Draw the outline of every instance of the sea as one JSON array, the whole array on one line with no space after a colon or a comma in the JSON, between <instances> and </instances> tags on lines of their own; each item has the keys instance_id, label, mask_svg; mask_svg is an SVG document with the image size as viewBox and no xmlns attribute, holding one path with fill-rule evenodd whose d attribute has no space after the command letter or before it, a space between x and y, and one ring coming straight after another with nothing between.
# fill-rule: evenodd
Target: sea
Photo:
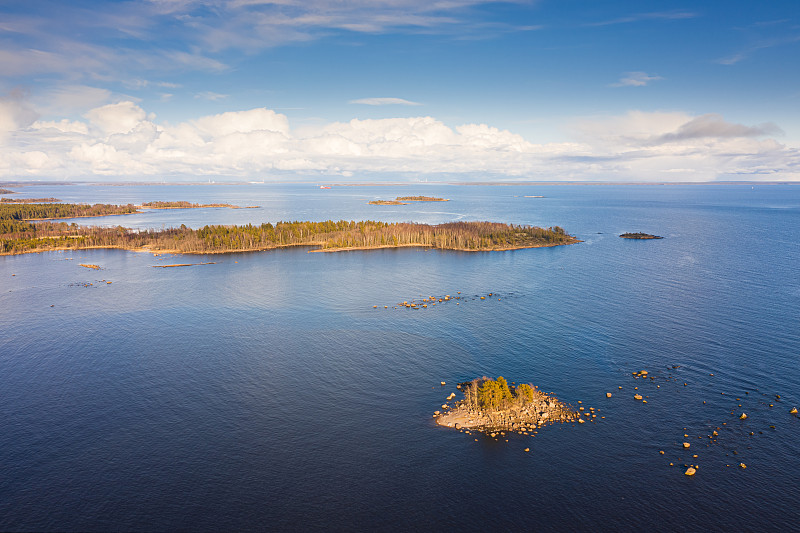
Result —
<instances>
[{"instance_id":1,"label":"sea","mask_svg":"<svg viewBox=\"0 0 800 533\"><path fill-rule=\"evenodd\" d=\"M800 525L800 418L790 412L800 401L800 184L734 183L682 184L352 185L246 183L242 184L40 185L13 188L20 197L121 204L155 201L223 202L252 209L202 208L72 220L77 223L138 229L332 219L410 222L490 221L562 227L583 242L567 246L497 252L465 252L412 248L323 253L300 247L261 252L179 256L116 250L59 251L0 257L0 531L799 531ZM437 426L433 417L460 381L502 375L511 382L530 383L593 416L590 422L549 425L532 435L467 433ZM412 195L438 196L450 201L390 206L369 205L368 201ZM448 295L452 299L413 310L398 303ZM624 232L646 232L664 237L657 240L621 239Z\"/></svg>"}]
</instances>

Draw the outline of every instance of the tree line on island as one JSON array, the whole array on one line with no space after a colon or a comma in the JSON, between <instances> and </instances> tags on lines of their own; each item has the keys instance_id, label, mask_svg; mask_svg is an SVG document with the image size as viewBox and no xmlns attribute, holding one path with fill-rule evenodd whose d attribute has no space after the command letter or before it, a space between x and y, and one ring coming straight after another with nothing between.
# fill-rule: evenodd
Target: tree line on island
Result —
<instances>
[{"instance_id":1,"label":"tree line on island","mask_svg":"<svg viewBox=\"0 0 800 533\"><path fill-rule=\"evenodd\" d=\"M0 206L0 221L13 220L21 221L87 217L127 214L136 213L136 207L131 204L122 205L106 204L39 203L10 203L2 202Z\"/></svg>"},{"instance_id":2,"label":"tree line on island","mask_svg":"<svg viewBox=\"0 0 800 533\"><path fill-rule=\"evenodd\" d=\"M475 410L479 410L491 412L507 409L515 405L522 406L532 401L534 397L534 388L528 384L518 384L512 388L504 377L500 376L495 380L484 377L460 385L465 397L462 406Z\"/></svg>"},{"instance_id":3,"label":"tree line on island","mask_svg":"<svg viewBox=\"0 0 800 533\"><path fill-rule=\"evenodd\" d=\"M267 250L281 247L302 245L313 246L326 250L411 246L419 246L459 250L496 250L569 244L579 242L558 226L547 228L488 222L455 222L438 225L365 221L282 222L233 226L223 225L208 225L196 230L184 226L159 230L135 230L122 227L105 228L47 221L31 223L31 219L48 219L135 213L134 206L58 204L0 204L0 253L9 254L63 248L71 249L98 248L144 249L182 253L214 253Z\"/></svg>"},{"instance_id":4,"label":"tree line on island","mask_svg":"<svg viewBox=\"0 0 800 533\"><path fill-rule=\"evenodd\" d=\"M61 202L61 200L57 198L49 197L51 198L0 198L0 203L5 203L22 204L26 203L30 204L37 203L52 203Z\"/></svg>"}]
</instances>

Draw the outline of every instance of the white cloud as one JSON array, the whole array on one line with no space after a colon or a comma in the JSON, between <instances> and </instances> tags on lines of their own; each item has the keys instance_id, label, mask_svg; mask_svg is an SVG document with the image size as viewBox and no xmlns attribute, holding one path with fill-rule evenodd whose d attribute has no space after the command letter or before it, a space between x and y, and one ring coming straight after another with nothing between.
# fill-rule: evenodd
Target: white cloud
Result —
<instances>
[{"instance_id":1,"label":"white cloud","mask_svg":"<svg viewBox=\"0 0 800 533\"><path fill-rule=\"evenodd\" d=\"M422 104L400 98L384 97L379 97L377 98L367 98L352 100L348 103L355 104L360 104L374 106L393 105L397 105L418 106Z\"/></svg>"},{"instance_id":2,"label":"white cloud","mask_svg":"<svg viewBox=\"0 0 800 533\"><path fill-rule=\"evenodd\" d=\"M636 23L644 21L663 20L679 20L695 18L699 15L693 12L688 11L672 10L674 11L651 12L634 14L604 21L587 24L587 26L604 26L622 24Z\"/></svg>"},{"instance_id":3,"label":"white cloud","mask_svg":"<svg viewBox=\"0 0 800 533\"><path fill-rule=\"evenodd\" d=\"M727 122L719 114L707 114L695 118L681 125L676 131L665 134L659 137L659 142L670 142L682 140L709 137L713 138L740 137L755 137L767 135L780 135L784 133L775 123L766 123L755 126L748 126Z\"/></svg>"},{"instance_id":4,"label":"white cloud","mask_svg":"<svg viewBox=\"0 0 800 533\"><path fill-rule=\"evenodd\" d=\"M85 116L93 126L97 127L102 133L107 135L128 133L134 130L140 123L146 119L146 112L131 101L125 101L114 104L111 104L90 110Z\"/></svg>"},{"instance_id":5,"label":"white cloud","mask_svg":"<svg viewBox=\"0 0 800 533\"><path fill-rule=\"evenodd\" d=\"M72 133L84 135L88 135L89 131L88 125L86 123L77 121L70 121L67 119L63 119L59 121L37 121L31 125L31 130L53 130L59 133Z\"/></svg>"},{"instance_id":6,"label":"white cloud","mask_svg":"<svg viewBox=\"0 0 800 533\"><path fill-rule=\"evenodd\" d=\"M633 72L627 72L618 82L611 85L613 87L620 87L633 86L638 87L647 85L652 81L664 80L661 76L652 76L644 72L638 71Z\"/></svg>"},{"instance_id":7,"label":"white cloud","mask_svg":"<svg viewBox=\"0 0 800 533\"><path fill-rule=\"evenodd\" d=\"M709 180L724 177L800 180L800 150L763 137L779 131L773 123L750 126L727 122L718 115L695 116L679 112L631 112L624 115L580 120L574 124L576 142L536 144L513 132L482 124L467 124L451 127L431 116L350 121L293 129L286 116L266 108L227 112L176 124L161 123L134 102L124 101L95 108L84 115L86 120L32 121L0 118L8 131L0 147L0 178L16 176L61 177L118 176L122 179L173 176L221 175L240 178L318 174L345 176L404 174L457 176L461 179L596 180Z\"/></svg>"},{"instance_id":8,"label":"white cloud","mask_svg":"<svg viewBox=\"0 0 800 533\"><path fill-rule=\"evenodd\" d=\"M151 75L168 75L176 71L224 72L230 68L220 57L221 51L236 50L252 53L276 46L325 38L334 32L371 33L431 33L457 36L499 34L511 31L528 31L531 27L495 23L491 28L476 18L471 6L491 4L497 0L356 0L347 2L324 0L151 0L144 2L105 2L102 9L93 9L74 2L55 2L45 11L24 7L15 14L6 13L0 24L0 31L13 32L14 40L0 51L0 71L6 76L57 75L73 82L88 79L120 80L132 87L142 87L151 84L144 79ZM108 45L112 38L126 44ZM512 0L522 4L528 0Z\"/></svg>"},{"instance_id":9,"label":"white cloud","mask_svg":"<svg viewBox=\"0 0 800 533\"><path fill-rule=\"evenodd\" d=\"M772 36L758 38L754 40L737 52L717 60L717 63L725 65L734 65L744 60L749 59L761 50L791 45L800 42L800 35L797 35L797 26L790 26L787 35L774 35L775 32L781 31L785 32L786 30L782 28L777 29L770 27L773 34ZM755 24L754 26L760 30L765 26L781 25L790 21L782 20L764 24Z\"/></svg>"},{"instance_id":10,"label":"white cloud","mask_svg":"<svg viewBox=\"0 0 800 533\"><path fill-rule=\"evenodd\" d=\"M0 142L4 137L18 129L27 127L35 121L38 115L26 100L24 93L18 90L13 91L9 94L0 98Z\"/></svg>"},{"instance_id":11,"label":"white cloud","mask_svg":"<svg viewBox=\"0 0 800 533\"><path fill-rule=\"evenodd\" d=\"M221 137L235 133L249 133L261 131L269 131L288 134L289 130L289 124L286 116L265 108L257 108L252 110L236 112L228 112L211 116L202 117L192 122L196 129L207 138L211 139Z\"/></svg>"},{"instance_id":12,"label":"white cloud","mask_svg":"<svg viewBox=\"0 0 800 533\"><path fill-rule=\"evenodd\" d=\"M108 90L95 87L77 84L61 84L56 87L43 93L35 98L36 107L45 115L70 115L88 110L109 103L112 98L112 93Z\"/></svg>"},{"instance_id":13,"label":"white cloud","mask_svg":"<svg viewBox=\"0 0 800 533\"><path fill-rule=\"evenodd\" d=\"M226 99L229 95L217 93L209 91L204 92L195 94L195 98L208 100L212 101L216 101Z\"/></svg>"}]
</instances>

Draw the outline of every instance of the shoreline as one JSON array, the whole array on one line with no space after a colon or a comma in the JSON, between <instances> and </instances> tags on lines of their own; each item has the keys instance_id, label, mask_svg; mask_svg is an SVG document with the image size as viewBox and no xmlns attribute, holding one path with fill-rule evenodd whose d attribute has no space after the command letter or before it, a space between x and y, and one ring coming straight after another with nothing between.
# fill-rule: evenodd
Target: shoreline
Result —
<instances>
[{"instance_id":1,"label":"shoreline","mask_svg":"<svg viewBox=\"0 0 800 533\"><path fill-rule=\"evenodd\" d=\"M484 248L476 249L451 247L437 248L433 245L429 244L410 244L388 245L378 245L361 247L327 248L308 251L309 253L324 252L356 251L363 250L372 250L394 248L416 247L421 248L431 248L440 250L466 252L482 252L509 251L536 248L546 248L560 246L565 246L584 242L577 239L571 242L551 244L539 244L527 246L503 247Z\"/></svg>"},{"instance_id":2,"label":"shoreline","mask_svg":"<svg viewBox=\"0 0 800 533\"><path fill-rule=\"evenodd\" d=\"M471 252L497 252L536 248L546 248L576 244L584 241L576 239L572 242L551 244L540 244L528 246L520 246L504 248L499 247L475 249L453 248L448 247L442 248L437 248L429 244L414 244L382 245L358 247L328 248L321 248L322 243L294 243L255 248L224 250L194 251L181 251L173 249L157 249L146 246L142 247L127 247L116 245L99 245L72 247L59 247L32 249L16 252L0 252L0 256L9 256L56 251L73 251L99 249L117 249L139 253L143 252L157 254L192 255L211 255L270 251L292 247L320 247L307 252L310 253L325 253L405 248L431 248L446 251Z\"/></svg>"},{"instance_id":3,"label":"shoreline","mask_svg":"<svg viewBox=\"0 0 800 533\"><path fill-rule=\"evenodd\" d=\"M199 229L185 227L142 230L125 228L121 225L80 226L67 220L81 218L91 218L138 213L137 209L176 209L206 207L211 204L138 206L128 204L119 212L120 207L103 204L80 206L66 203L65 207L47 208L17 208L0 214L4 223L3 232L0 236L0 255L15 255L53 250L114 249L157 251L166 253L201 254L235 253L271 250L289 246L307 246L314 252L333 252L415 247L468 252L500 251L558 246L582 242L558 226L546 228L485 221L460 221L434 225L408 222L394 223L367 220L358 222L341 220L264 223L260 225L207 225ZM22 219L25 214L38 218Z\"/></svg>"}]
</instances>

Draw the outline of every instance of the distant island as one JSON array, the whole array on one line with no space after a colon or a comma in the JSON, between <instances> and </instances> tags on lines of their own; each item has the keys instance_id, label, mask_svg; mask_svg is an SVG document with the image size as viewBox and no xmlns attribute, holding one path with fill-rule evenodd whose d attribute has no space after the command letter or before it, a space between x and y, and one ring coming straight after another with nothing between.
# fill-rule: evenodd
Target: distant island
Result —
<instances>
[{"instance_id":1,"label":"distant island","mask_svg":"<svg viewBox=\"0 0 800 533\"><path fill-rule=\"evenodd\" d=\"M131 204L124 205L104 204L96 204L42 203L23 203L13 202L0 202L0 224L10 221L24 221L104 216L136 213L136 208ZM0 233L8 233L6 227L0 225Z\"/></svg>"},{"instance_id":2,"label":"distant island","mask_svg":"<svg viewBox=\"0 0 800 533\"><path fill-rule=\"evenodd\" d=\"M575 410L552 395L543 392L530 384L509 385L506 379L501 376L494 380L485 376L456 385L464 395L463 399L455 401L452 406L444 403L441 411L435 411L434 416L438 425L461 430L472 430L484 432L511 431L526 434L530 431L548 424L574 421L583 422L581 414L592 415ZM447 401L453 400L457 395L452 392Z\"/></svg>"},{"instance_id":3,"label":"distant island","mask_svg":"<svg viewBox=\"0 0 800 533\"><path fill-rule=\"evenodd\" d=\"M218 203L204 204L192 203L184 201L154 201L144 203L139 207L150 209L184 209L207 208L226 208L239 209L243 207L225 203ZM260 206L247 206L244 208L257 208Z\"/></svg>"},{"instance_id":4,"label":"distant island","mask_svg":"<svg viewBox=\"0 0 800 533\"><path fill-rule=\"evenodd\" d=\"M425 196L406 196L404 197L397 197L396 199L397 201L416 202L445 202L450 200L448 199Z\"/></svg>"},{"instance_id":5,"label":"distant island","mask_svg":"<svg viewBox=\"0 0 800 533\"><path fill-rule=\"evenodd\" d=\"M624 233L620 235L621 238L632 239L663 239L663 237L639 232L634 233Z\"/></svg>"},{"instance_id":6,"label":"distant island","mask_svg":"<svg viewBox=\"0 0 800 533\"><path fill-rule=\"evenodd\" d=\"M269 250L289 246L314 246L320 251L337 251L405 247L409 246L464 251L487 251L556 246L581 242L557 226L546 228L490 222L455 222L436 225L369 221L282 222L240 226L210 225L195 230L182 225L178 228L139 231L118 226L112 228L85 226L50 221L32 222L38 220L124 214L136 211L133 205L118 206L107 204L0 204L0 254L4 255L62 249L112 248L141 251L200 254Z\"/></svg>"},{"instance_id":7,"label":"distant island","mask_svg":"<svg viewBox=\"0 0 800 533\"><path fill-rule=\"evenodd\" d=\"M374 200L367 203L374 205L408 205L406 204L408 203L397 200Z\"/></svg>"},{"instance_id":8,"label":"distant island","mask_svg":"<svg viewBox=\"0 0 800 533\"><path fill-rule=\"evenodd\" d=\"M10 190L2 188L0 188L0 194L16 194L15 191Z\"/></svg>"},{"instance_id":9,"label":"distant island","mask_svg":"<svg viewBox=\"0 0 800 533\"><path fill-rule=\"evenodd\" d=\"M367 203L375 205L405 205L409 202L445 202L450 200L448 199L425 196L405 196L403 197L398 197L394 200L374 200Z\"/></svg>"},{"instance_id":10,"label":"distant island","mask_svg":"<svg viewBox=\"0 0 800 533\"><path fill-rule=\"evenodd\" d=\"M37 203L52 203L61 202L61 200L56 198L1 198L0 203L12 203L16 204Z\"/></svg>"}]
</instances>

